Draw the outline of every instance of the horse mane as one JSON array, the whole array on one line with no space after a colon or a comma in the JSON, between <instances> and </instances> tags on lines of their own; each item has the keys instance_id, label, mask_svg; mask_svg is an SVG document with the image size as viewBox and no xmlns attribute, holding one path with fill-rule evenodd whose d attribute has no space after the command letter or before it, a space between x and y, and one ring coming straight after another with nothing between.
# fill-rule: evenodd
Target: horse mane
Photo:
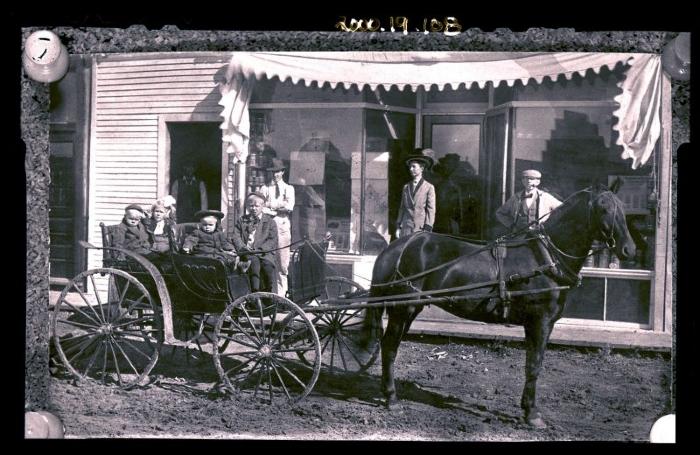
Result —
<instances>
[{"instance_id":1,"label":"horse mane","mask_svg":"<svg viewBox=\"0 0 700 455\"><path fill-rule=\"evenodd\" d=\"M586 195L589 199L591 194L602 190L599 188L587 187L572 194L561 202L562 204L550 212L548 218L545 223L550 225L559 223L563 217L565 217L567 213L581 202L581 196Z\"/></svg>"}]
</instances>

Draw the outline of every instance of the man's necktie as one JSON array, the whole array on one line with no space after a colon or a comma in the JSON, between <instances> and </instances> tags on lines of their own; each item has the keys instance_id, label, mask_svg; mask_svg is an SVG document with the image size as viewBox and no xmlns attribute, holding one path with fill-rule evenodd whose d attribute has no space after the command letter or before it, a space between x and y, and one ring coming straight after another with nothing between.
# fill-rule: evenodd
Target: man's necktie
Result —
<instances>
[{"instance_id":1,"label":"man's necktie","mask_svg":"<svg viewBox=\"0 0 700 455\"><path fill-rule=\"evenodd\" d=\"M275 186L275 199L279 198L280 194L280 192L279 183L276 183Z\"/></svg>"}]
</instances>

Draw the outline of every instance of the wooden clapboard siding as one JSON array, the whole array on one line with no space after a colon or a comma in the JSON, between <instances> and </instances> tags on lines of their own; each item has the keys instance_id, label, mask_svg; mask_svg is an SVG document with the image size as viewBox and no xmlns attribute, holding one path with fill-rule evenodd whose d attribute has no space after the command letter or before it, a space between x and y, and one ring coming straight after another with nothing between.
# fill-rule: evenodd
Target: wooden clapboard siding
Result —
<instances>
[{"instance_id":1,"label":"wooden clapboard siding","mask_svg":"<svg viewBox=\"0 0 700 455\"><path fill-rule=\"evenodd\" d=\"M230 53L176 56L165 58L149 55L137 58L119 55L99 57L94 65L93 80L93 112L91 137L90 214L88 237L91 243L101 246L101 234L99 223L114 224L121 222L124 206L135 202L147 209L158 197L162 197L166 184L163 177L168 172L158 168L169 165L163 142L167 136L166 123L162 121L164 116L191 119L203 114L217 118L222 108L218 103L221 97L217 84L223 80ZM91 249L88 255L88 268L100 267L102 263L102 251ZM98 290L104 291L107 283L99 282Z\"/></svg>"}]
</instances>

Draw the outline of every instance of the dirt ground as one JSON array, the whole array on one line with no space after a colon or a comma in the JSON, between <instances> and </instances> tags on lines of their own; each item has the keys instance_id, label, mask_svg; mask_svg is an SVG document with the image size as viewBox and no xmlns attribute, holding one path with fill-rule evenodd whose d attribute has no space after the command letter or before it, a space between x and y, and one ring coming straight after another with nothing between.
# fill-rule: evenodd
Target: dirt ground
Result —
<instances>
[{"instance_id":1,"label":"dirt ground","mask_svg":"<svg viewBox=\"0 0 700 455\"><path fill-rule=\"evenodd\" d=\"M210 355L199 353L187 363L184 350L164 347L149 384L126 392L115 386L91 383L77 385L67 376L50 377L50 410L65 422L67 438L184 438L243 439L488 441L549 441L572 440L619 441L647 441L650 429L656 419L672 411L671 384L671 360L669 354L552 347L547 350L538 386L538 403L549 427L541 431L522 423L519 404L524 378L525 352L522 345L499 342L456 341L443 338L413 337L401 345L396 363L397 386L401 404L389 412L381 403L379 363L361 375L339 374L323 370L311 394L295 406L273 406L218 393L213 387L218 378Z\"/></svg>"}]
</instances>

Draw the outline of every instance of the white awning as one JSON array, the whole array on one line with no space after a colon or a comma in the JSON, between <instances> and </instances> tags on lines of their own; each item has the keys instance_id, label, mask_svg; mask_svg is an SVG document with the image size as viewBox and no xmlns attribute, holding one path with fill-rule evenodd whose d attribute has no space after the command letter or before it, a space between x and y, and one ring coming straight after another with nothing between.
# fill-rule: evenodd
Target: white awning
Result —
<instances>
[{"instance_id":1,"label":"white awning","mask_svg":"<svg viewBox=\"0 0 700 455\"><path fill-rule=\"evenodd\" d=\"M482 88L490 82L496 86L505 81L510 87L519 79L524 85L533 81L540 84L546 77L555 80L562 74L569 80L576 72L583 77L589 69L597 73L604 67L612 70L618 63L630 65L625 78L620 84L623 92L614 99L619 104L614 113L620 120L614 128L620 132L617 143L625 149L622 156L633 160L632 167L636 168L647 160L660 134L660 56L653 54L616 53L523 53L501 52L258 52L254 53L236 52L231 59L226 76L226 83L221 86L223 113L224 141L230 143L229 149L241 162L246 160L249 129L248 107L254 80L277 77L282 81L290 80L296 84L324 86L350 88L354 86L361 90L367 85L373 90L380 86L388 90L395 86L399 89L424 87L428 91L434 84L440 91L447 87L456 89L462 86L468 88L475 84Z\"/></svg>"}]
</instances>

